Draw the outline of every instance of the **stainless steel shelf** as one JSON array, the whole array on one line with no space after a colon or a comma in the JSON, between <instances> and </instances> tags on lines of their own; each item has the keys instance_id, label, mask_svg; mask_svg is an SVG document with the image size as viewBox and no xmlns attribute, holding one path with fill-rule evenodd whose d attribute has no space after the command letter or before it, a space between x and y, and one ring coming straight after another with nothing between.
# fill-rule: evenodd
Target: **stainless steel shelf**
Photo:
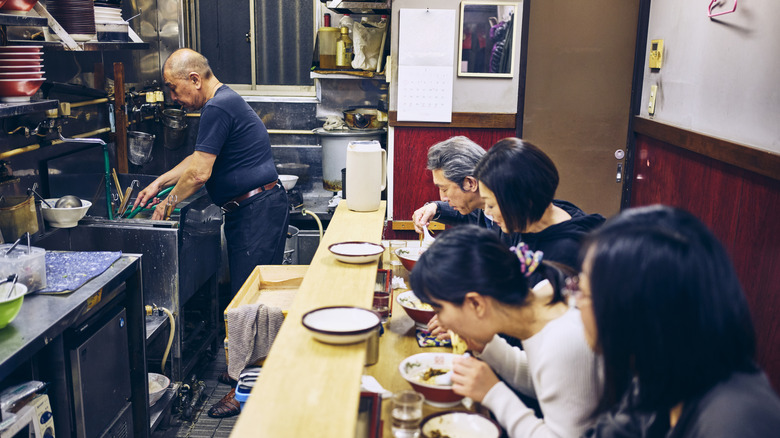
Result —
<instances>
[{"instance_id":1,"label":"stainless steel shelf","mask_svg":"<svg viewBox=\"0 0 780 438\"><path fill-rule=\"evenodd\" d=\"M38 100L36 101L32 101L13 103L0 103L0 118L27 114L37 112L43 112L47 110L58 108L58 100Z\"/></svg>"},{"instance_id":2,"label":"stainless steel shelf","mask_svg":"<svg viewBox=\"0 0 780 438\"><path fill-rule=\"evenodd\" d=\"M47 26L47 19L40 17L32 17L24 15L20 15L0 13L0 25L23 26Z\"/></svg>"}]
</instances>

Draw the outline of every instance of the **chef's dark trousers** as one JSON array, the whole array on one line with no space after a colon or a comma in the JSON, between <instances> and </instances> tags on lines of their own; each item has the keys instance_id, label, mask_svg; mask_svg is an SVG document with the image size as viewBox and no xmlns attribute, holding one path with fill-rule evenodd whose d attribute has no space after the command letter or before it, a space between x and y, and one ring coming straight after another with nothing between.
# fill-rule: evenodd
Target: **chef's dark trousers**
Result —
<instances>
[{"instance_id":1,"label":"chef's dark trousers","mask_svg":"<svg viewBox=\"0 0 780 438\"><path fill-rule=\"evenodd\" d=\"M225 235L228 253L232 295L234 296L257 265L282 264L289 221L289 207L288 198L285 190L278 186L272 189L262 192L242 202L236 210L225 214Z\"/></svg>"}]
</instances>

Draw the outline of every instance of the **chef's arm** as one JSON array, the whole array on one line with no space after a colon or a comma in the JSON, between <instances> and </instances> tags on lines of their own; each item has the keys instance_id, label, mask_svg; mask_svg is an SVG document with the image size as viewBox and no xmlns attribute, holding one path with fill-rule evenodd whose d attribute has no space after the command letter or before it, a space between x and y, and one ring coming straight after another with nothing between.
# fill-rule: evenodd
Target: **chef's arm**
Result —
<instances>
[{"instance_id":1,"label":"chef's arm","mask_svg":"<svg viewBox=\"0 0 780 438\"><path fill-rule=\"evenodd\" d=\"M170 186L177 184L181 176L190 165L194 154L188 156L172 169L157 178L139 193L133 205L133 209L137 208L140 205L146 205L147 202L158 194L162 190Z\"/></svg>"},{"instance_id":2,"label":"chef's arm","mask_svg":"<svg viewBox=\"0 0 780 438\"><path fill-rule=\"evenodd\" d=\"M176 184L168 195L168 198L175 196L176 202L170 202L174 205L190 196L200 189L211 176L212 169L217 156L213 154L200 151L196 151L173 169L158 179L162 178L177 171L179 172ZM161 219L164 217L167 198L156 206L152 219Z\"/></svg>"}]
</instances>

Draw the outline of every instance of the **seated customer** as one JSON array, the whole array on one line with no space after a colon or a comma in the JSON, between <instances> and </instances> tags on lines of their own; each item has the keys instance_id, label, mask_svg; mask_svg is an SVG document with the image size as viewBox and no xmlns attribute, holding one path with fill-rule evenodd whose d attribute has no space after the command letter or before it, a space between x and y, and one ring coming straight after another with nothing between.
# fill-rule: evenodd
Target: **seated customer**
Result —
<instances>
[{"instance_id":1,"label":"seated customer","mask_svg":"<svg viewBox=\"0 0 780 438\"><path fill-rule=\"evenodd\" d=\"M619 404L603 414L587 436L594 437L648 436L709 438L730 437L752 438L776 436L780 433L780 400L755 362L755 336L748 306L729 256L711 232L691 214L671 207L652 206L624 211L590 237L583 248L584 260L578 283L577 301L590 345L603 356L605 368L605 390L601 406L608 407L622 399Z\"/></svg>"},{"instance_id":2,"label":"seated customer","mask_svg":"<svg viewBox=\"0 0 780 438\"><path fill-rule=\"evenodd\" d=\"M530 291L526 275L534 270L539 263L538 254L523 252L517 255L508 249L494 232L472 225L463 225L444 231L421 256L411 273L411 285L417 296L434 307L441 322L467 341L471 349L482 361L469 356L453 360L453 391L488 407L511 437L577 437L591 426L601 387L596 356L587 345L579 311L568 306L561 292L563 277L555 268L543 264L536 269L550 277L550 281L539 283L539 295ZM512 389L538 399L544 419L537 418L532 409L522 402ZM504 333L521 339L526 350L510 346L498 333Z\"/></svg>"},{"instance_id":3,"label":"seated customer","mask_svg":"<svg viewBox=\"0 0 780 438\"><path fill-rule=\"evenodd\" d=\"M587 215L575 205L568 202L554 199L559 181L558 171L550 158L536 146L517 138L506 138L495 144L480 161L475 169L475 175L479 181L480 193L485 203L485 212L496 222L511 241L509 245L516 245L521 241L528 245L530 249L543 251L545 260L558 262L569 266L576 266L581 242L586 234L603 223L604 218L597 214Z\"/></svg>"},{"instance_id":4,"label":"seated customer","mask_svg":"<svg viewBox=\"0 0 780 438\"><path fill-rule=\"evenodd\" d=\"M494 227L492 221L486 218L482 209L484 204L479 192L477 180L473 175L476 164L485 153L483 148L466 137L462 136L456 136L431 146L428 152L427 160L427 168L432 171L434 184L438 188L441 200L427 203L413 213L413 223L417 232L422 233L424 227L428 226L431 220L435 220L450 225L469 223L488 228Z\"/></svg>"}]
</instances>

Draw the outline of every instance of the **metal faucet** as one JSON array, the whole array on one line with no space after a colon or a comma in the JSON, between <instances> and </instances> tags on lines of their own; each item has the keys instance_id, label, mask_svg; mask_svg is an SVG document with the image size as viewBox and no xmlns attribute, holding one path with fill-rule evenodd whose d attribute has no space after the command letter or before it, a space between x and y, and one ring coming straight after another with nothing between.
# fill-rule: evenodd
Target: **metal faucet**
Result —
<instances>
[{"instance_id":1,"label":"metal faucet","mask_svg":"<svg viewBox=\"0 0 780 438\"><path fill-rule=\"evenodd\" d=\"M99 138L66 138L62 135L61 126L57 126L57 130L60 140L64 143L75 143L98 144L102 146L104 157L104 172L105 190L107 214L109 220L113 220L113 215L111 199L111 189L110 185L111 183L109 155L108 148L106 142Z\"/></svg>"}]
</instances>

